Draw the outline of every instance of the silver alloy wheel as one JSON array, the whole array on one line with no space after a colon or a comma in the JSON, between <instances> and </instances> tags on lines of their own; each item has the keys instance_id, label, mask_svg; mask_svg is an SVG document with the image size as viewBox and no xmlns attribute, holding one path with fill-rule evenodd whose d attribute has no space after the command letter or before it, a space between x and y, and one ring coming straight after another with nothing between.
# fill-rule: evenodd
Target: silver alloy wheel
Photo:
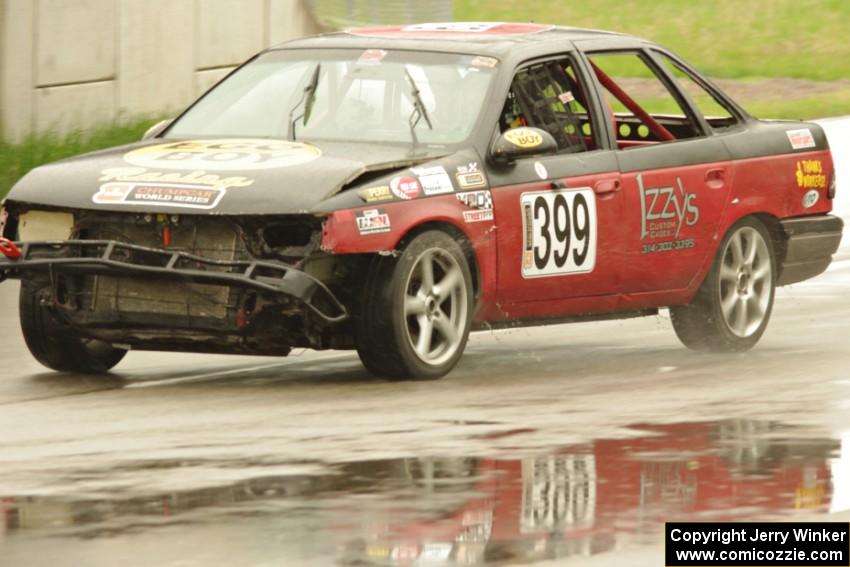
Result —
<instances>
[{"instance_id":1,"label":"silver alloy wheel","mask_svg":"<svg viewBox=\"0 0 850 567\"><path fill-rule=\"evenodd\" d=\"M460 346L467 321L468 302L467 287L463 272L457 260L447 251L435 247L423 252L416 260L405 287L404 312L408 340L419 359L428 364L439 365L450 359Z\"/></svg>"},{"instance_id":2,"label":"silver alloy wheel","mask_svg":"<svg viewBox=\"0 0 850 567\"><path fill-rule=\"evenodd\" d=\"M719 270L719 288L721 312L727 327L734 335L744 338L754 335L764 322L771 299L773 274L770 253L762 234L752 227L746 226L736 231L726 244Z\"/></svg>"}]
</instances>

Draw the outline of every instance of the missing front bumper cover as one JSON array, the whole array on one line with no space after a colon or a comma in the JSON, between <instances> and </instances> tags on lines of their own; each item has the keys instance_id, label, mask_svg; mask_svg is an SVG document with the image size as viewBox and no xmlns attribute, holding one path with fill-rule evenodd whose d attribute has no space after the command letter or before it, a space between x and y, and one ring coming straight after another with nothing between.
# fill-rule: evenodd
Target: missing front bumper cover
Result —
<instances>
[{"instance_id":1,"label":"missing front bumper cover","mask_svg":"<svg viewBox=\"0 0 850 567\"><path fill-rule=\"evenodd\" d=\"M28 272L56 272L93 275L142 276L251 289L287 299L295 299L326 323L336 323L346 320L349 316L346 309L324 283L290 265L277 262L212 260L183 252L146 247L110 240L70 240L15 243L5 241L0 258L0 281L8 277L20 279Z\"/></svg>"}]
</instances>

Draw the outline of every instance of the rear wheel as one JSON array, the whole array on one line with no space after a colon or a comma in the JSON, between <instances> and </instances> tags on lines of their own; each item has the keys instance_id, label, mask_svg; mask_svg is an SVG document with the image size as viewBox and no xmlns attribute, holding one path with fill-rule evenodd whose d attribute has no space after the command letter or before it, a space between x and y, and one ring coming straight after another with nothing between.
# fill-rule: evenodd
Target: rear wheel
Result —
<instances>
[{"instance_id":1,"label":"rear wheel","mask_svg":"<svg viewBox=\"0 0 850 567\"><path fill-rule=\"evenodd\" d=\"M44 303L49 297L49 291L23 283L21 288L19 306L22 333L29 351L38 362L54 371L93 374L107 372L121 361L126 354L125 350L117 349L106 343L81 337L71 328L61 323Z\"/></svg>"},{"instance_id":2,"label":"rear wheel","mask_svg":"<svg viewBox=\"0 0 850 567\"><path fill-rule=\"evenodd\" d=\"M461 248L453 238L444 232L434 230L421 233L409 241L397 258L389 257L379 259L372 269L366 284L363 305L356 323L357 350L362 361L370 373L396 379L432 379L442 377L454 367L461 356L467 340L470 326L472 303L472 280L468 264Z\"/></svg>"},{"instance_id":3,"label":"rear wheel","mask_svg":"<svg viewBox=\"0 0 850 567\"><path fill-rule=\"evenodd\" d=\"M703 351L742 351L750 349L758 342L765 330L772 310L775 288L776 263L771 238L763 223L752 217L747 217L734 225L723 239L712 267L696 296L689 305L671 307L671 316L674 328L681 341L690 349Z\"/></svg>"}]
</instances>

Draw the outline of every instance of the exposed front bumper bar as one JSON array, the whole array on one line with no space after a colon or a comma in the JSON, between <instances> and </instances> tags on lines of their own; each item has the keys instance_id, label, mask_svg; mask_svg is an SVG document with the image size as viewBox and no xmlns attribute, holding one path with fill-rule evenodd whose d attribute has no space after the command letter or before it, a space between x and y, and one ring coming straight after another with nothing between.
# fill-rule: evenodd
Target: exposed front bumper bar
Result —
<instances>
[{"instance_id":1,"label":"exposed front bumper bar","mask_svg":"<svg viewBox=\"0 0 850 567\"><path fill-rule=\"evenodd\" d=\"M293 266L281 263L254 261L224 261L212 260L182 252L151 248L109 240L78 240L13 243L0 238L0 281L9 278L21 278L28 272L56 272L101 275L135 275L251 289L297 300L327 323L337 323L349 318L347 310L323 283ZM316 306L319 301L324 307Z\"/></svg>"},{"instance_id":2,"label":"exposed front bumper bar","mask_svg":"<svg viewBox=\"0 0 850 567\"><path fill-rule=\"evenodd\" d=\"M813 277L825 271L831 262L833 254L837 251L842 237L843 223L841 218L829 214L816 216L787 219L780 222L786 241L786 251L777 285L786 285L799 282Z\"/></svg>"}]
</instances>

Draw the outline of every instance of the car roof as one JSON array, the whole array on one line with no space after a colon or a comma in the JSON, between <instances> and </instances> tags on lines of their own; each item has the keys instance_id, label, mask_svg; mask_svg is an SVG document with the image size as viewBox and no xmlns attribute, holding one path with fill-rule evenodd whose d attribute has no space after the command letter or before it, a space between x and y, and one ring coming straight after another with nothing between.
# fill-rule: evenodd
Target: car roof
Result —
<instances>
[{"instance_id":1,"label":"car roof","mask_svg":"<svg viewBox=\"0 0 850 567\"><path fill-rule=\"evenodd\" d=\"M314 48L375 48L451 52L464 52L503 57L522 47L535 47L540 50L551 48L564 49L564 44L605 39L624 39L645 43L642 39L615 32L573 27L538 24L494 22L452 22L418 24L403 26L383 26L355 28L294 40L276 46L271 49Z\"/></svg>"}]
</instances>

